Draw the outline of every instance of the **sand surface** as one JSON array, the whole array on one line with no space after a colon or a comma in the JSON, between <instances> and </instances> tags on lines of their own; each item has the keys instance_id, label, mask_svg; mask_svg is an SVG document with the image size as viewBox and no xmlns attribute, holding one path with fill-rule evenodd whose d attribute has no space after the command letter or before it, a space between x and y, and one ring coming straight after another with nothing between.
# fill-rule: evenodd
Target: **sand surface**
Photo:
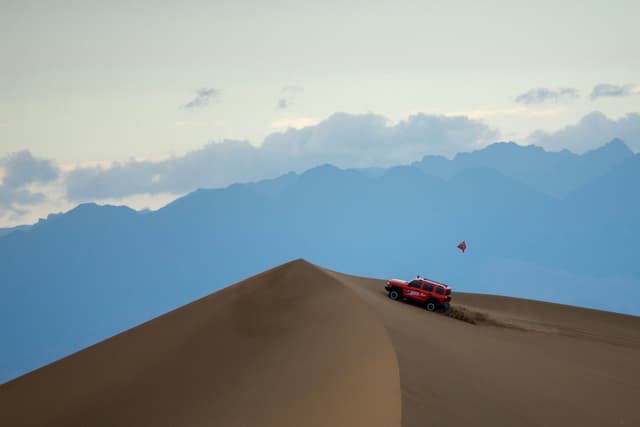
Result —
<instances>
[{"instance_id":1,"label":"sand surface","mask_svg":"<svg viewBox=\"0 0 640 427\"><path fill-rule=\"evenodd\" d=\"M454 293L454 306L479 315L475 325L405 303L391 301L384 291L384 281L340 274L299 260L269 270L0 386L0 426L443 426L569 426L640 425L640 318L548 303L493 296Z\"/></svg>"}]
</instances>

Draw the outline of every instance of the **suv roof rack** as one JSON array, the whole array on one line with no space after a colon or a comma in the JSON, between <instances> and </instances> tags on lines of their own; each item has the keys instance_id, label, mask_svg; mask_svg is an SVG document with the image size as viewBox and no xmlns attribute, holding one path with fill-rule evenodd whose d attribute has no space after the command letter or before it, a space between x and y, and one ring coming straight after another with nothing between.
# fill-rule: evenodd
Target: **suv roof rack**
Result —
<instances>
[{"instance_id":1,"label":"suv roof rack","mask_svg":"<svg viewBox=\"0 0 640 427\"><path fill-rule=\"evenodd\" d=\"M430 279L424 277L420 277L421 280L424 280L432 283L438 285L449 288L449 286L443 283Z\"/></svg>"}]
</instances>

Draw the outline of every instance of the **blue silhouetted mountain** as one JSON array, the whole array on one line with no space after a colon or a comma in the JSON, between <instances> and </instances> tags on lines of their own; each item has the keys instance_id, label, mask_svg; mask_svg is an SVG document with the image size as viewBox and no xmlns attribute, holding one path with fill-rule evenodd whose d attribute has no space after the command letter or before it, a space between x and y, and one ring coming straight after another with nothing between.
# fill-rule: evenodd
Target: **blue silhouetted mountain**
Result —
<instances>
[{"instance_id":1,"label":"blue silhouetted mountain","mask_svg":"<svg viewBox=\"0 0 640 427\"><path fill-rule=\"evenodd\" d=\"M564 202L564 207L566 222L571 224L571 229L574 233L571 240L563 242L567 251L573 250L579 259L589 256L593 260L588 266L584 266L583 272L604 275L615 271L618 275L640 277L640 265L636 243L640 234L640 155L635 155L619 164L603 176L590 182L568 195ZM575 265L581 265L580 260L575 260ZM582 215L573 216L573 212L578 212Z\"/></svg>"},{"instance_id":2,"label":"blue silhouetted mountain","mask_svg":"<svg viewBox=\"0 0 640 427\"><path fill-rule=\"evenodd\" d=\"M540 147L530 145L522 146L512 142L502 142L492 144L480 150L466 153L458 153L451 161L441 156L426 156L420 161L413 164L426 173L433 174L447 179L462 170L470 168L488 168L497 170L505 175L521 179L535 171L547 168L558 162L580 157L566 150L558 152L549 152Z\"/></svg>"},{"instance_id":3,"label":"blue silhouetted mountain","mask_svg":"<svg viewBox=\"0 0 640 427\"><path fill-rule=\"evenodd\" d=\"M5 228L0 228L0 237L2 237L14 231L19 231L17 230L25 231L34 226L32 225L22 225L13 227Z\"/></svg>"},{"instance_id":4,"label":"blue silhouetted mountain","mask_svg":"<svg viewBox=\"0 0 640 427\"><path fill-rule=\"evenodd\" d=\"M462 170L470 168L491 168L525 183L533 188L558 198L564 197L572 191L576 190L589 181L603 175L618 163L633 156L633 152L620 139L615 139L604 146L581 155L577 155L566 150L558 152L550 152L535 146L521 146L511 142L493 144L481 150L468 153L459 153L451 160L438 156L427 156L418 162L413 165L426 173L442 177L447 179Z\"/></svg>"},{"instance_id":5,"label":"blue silhouetted mountain","mask_svg":"<svg viewBox=\"0 0 640 427\"><path fill-rule=\"evenodd\" d=\"M365 276L407 278L418 274L451 284L457 290L503 294L640 314L640 266L633 246L640 236L638 190L640 183L640 156L630 155L623 143L617 141L580 156L568 152L550 153L538 148L499 144L451 160L427 157L417 164L386 169L344 170L326 164L300 174L292 173L270 180L197 191L180 198L158 211L137 212L129 208L84 204L64 214L52 215L35 225L0 237L0 303L1 381L7 380L237 281L292 259L303 258L328 268ZM567 196L547 190L549 175ZM465 239L469 248L464 255L455 246Z\"/></svg>"},{"instance_id":6,"label":"blue silhouetted mountain","mask_svg":"<svg viewBox=\"0 0 640 427\"><path fill-rule=\"evenodd\" d=\"M603 175L622 162L633 157L633 153L620 139L615 139L604 146L586 153L580 156L570 156L546 167L532 171L523 180L533 187L558 197L564 197L570 193L579 189L589 182Z\"/></svg>"},{"instance_id":7,"label":"blue silhouetted mountain","mask_svg":"<svg viewBox=\"0 0 640 427\"><path fill-rule=\"evenodd\" d=\"M253 191L266 196L275 196L281 193L295 183L298 179L299 175L292 172L289 173L276 178L264 180L255 183L247 184Z\"/></svg>"}]
</instances>

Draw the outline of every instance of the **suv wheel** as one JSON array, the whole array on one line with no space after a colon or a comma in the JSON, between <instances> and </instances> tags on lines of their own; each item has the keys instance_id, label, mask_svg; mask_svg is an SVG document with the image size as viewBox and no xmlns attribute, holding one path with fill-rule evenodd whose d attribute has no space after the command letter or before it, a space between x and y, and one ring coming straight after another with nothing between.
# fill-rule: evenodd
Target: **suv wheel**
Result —
<instances>
[{"instance_id":1,"label":"suv wheel","mask_svg":"<svg viewBox=\"0 0 640 427\"><path fill-rule=\"evenodd\" d=\"M428 301L425 306L426 310L431 312L435 311L437 307L435 302L433 301Z\"/></svg>"},{"instance_id":2,"label":"suv wheel","mask_svg":"<svg viewBox=\"0 0 640 427\"><path fill-rule=\"evenodd\" d=\"M398 290L394 289L392 289L389 293L389 298L395 301L399 300L400 298L400 294Z\"/></svg>"}]
</instances>

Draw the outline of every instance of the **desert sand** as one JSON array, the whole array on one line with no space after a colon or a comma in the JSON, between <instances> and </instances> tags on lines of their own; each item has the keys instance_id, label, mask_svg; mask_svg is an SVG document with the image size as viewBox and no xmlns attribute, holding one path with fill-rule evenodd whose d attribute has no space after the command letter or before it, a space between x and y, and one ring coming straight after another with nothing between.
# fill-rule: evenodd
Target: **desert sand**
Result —
<instances>
[{"instance_id":1,"label":"desert sand","mask_svg":"<svg viewBox=\"0 0 640 427\"><path fill-rule=\"evenodd\" d=\"M413 305L389 300L384 290L384 280L344 275L298 260L254 276L0 386L0 426L464 426L573 426L640 425L640 318L561 305L496 296L454 293L454 308L465 312L475 325Z\"/></svg>"}]
</instances>

